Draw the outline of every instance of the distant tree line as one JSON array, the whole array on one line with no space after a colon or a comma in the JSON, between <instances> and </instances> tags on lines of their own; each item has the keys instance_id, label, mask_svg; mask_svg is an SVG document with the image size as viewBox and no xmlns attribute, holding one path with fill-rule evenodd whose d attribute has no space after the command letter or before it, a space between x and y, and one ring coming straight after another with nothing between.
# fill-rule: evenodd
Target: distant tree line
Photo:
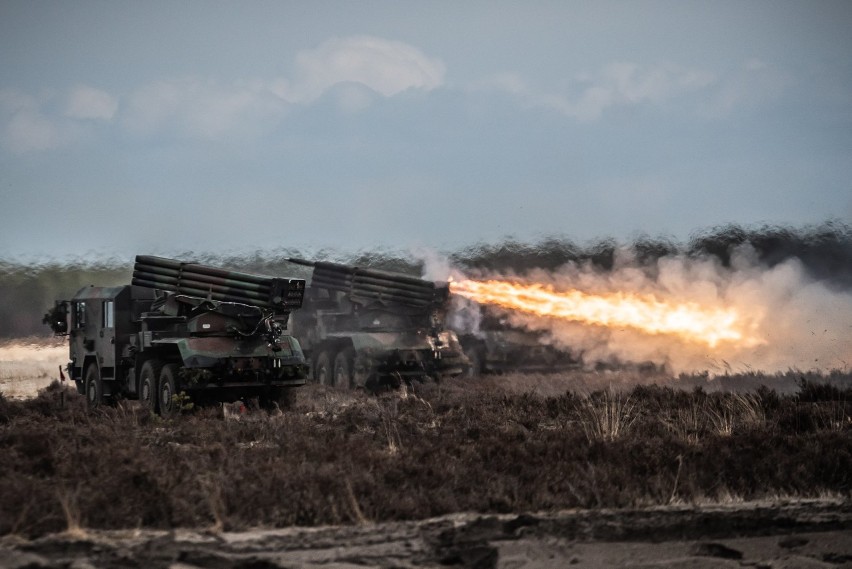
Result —
<instances>
[{"instance_id":1,"label":"distant tree line","mask_svg":"<svg viewBox=\"0 0 852 569\"><path fill-rule=\"evenodd\" d=\"M826 281L840 289L852 290L852 229L844 223L830 222L819 225L796 228L777 226L746 228L736 225L721 226L697 233L684 245L664 237L640 236L627 246L610 239L581 244L560 236L546 237L534 242L524 242L510 239L496 244L479 244L444 254L452 264L463 269L487 271L509 271L520 274L535 268L553 270L568 263L588 263L602 270L612 269L619 249L628 248L638 263L651 267L662 257L680 255L697 258L705 256L716 257L725 267L731 263L733 253L739 246L750 245L760 262L770 267L792 258L798 259L815 279ZM0 259L0 338L49 335L49 330L42 322L42 317L57 299L68 299L84 286L113 286L130 283L133 260L62 263L56 262L25 264ZM262 274L298 277L307 277L309 269L288 263L286 258L306 256L295 250L278 250L242 256L186 253L170 255L174 258ZM308 258L333 261L360 266L420 275L424 264L407 253L379 250L345 254L330 249L311 254Z\"/></svg>"}]
</instances>

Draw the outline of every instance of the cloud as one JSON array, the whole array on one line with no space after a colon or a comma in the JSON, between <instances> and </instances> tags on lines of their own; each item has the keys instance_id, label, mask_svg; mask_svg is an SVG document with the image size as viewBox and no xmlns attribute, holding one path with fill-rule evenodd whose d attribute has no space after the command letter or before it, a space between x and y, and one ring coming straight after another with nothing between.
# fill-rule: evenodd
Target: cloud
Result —
<instances>
[{"instance_id":1,"label":"cloud","mask_svg":"<svg viewBox=\"0 0 852 569\"><path fill-rule=\"evenodd\" d=\"M4 148L16 153L48 150L62 146L93 130L93 121L116 124L134 133L144 135L166 135L219 140L235 136L256 136L273 128L286 116L293 104L308 104L330 91L342 112L356 112L369 106L379 97L391 97L410 89L432 90L444 84L445 65L439 60L427 57L419 50L407 44L368 36L329 39L316 48L299 52L295 58L295 71L292 77L265 80L222 82L207 78L189 77L162 80L139 86L123 100L105 91L84 85L75 86L62 96L52 94L39 98L9 89L0 91L0 139Z\"/></svg>"},{"instance_id":2,"label":"cloud","mask_svg":"<svg viewBox=\"0 0 852 569\"><path fill-rule=\"evenodd\" d=\"M792 77L782 70L760 59L752 58L742 63L739 68L725 76L718 86L718 90L707 106L706 110L707 114L713 117L728 116L734 109L757 105L778 98L793 82Z\"/></svg>"},{"instance_id":3,"label":"cloud","mask_svg":"<svg viewBox=\"0 0 852 569\"><path fill-rule=\"evenodd\" d=\"M262 82L222 84L214 81L195 78L184 78L152 83L138 89L129 96L123 122L128 128L136 133L147 134L169 130L180 135L205 138L218 139L235 134L253 133L271 127L286 114L287 104L282 101Z\"/></svg>"},{"instance_id":4,"label":"cloud","mask_svg":"<svg viewBox=\"0 0 852 569\"><path fill-rule=\"evenodd\" d=\"M432 90L444 84L445 66L440 60L428 57L416 48L404 43L366 36L329 39L315 49L302 51L296 56L296 74L292 80L283 79L275 83L274 90L281 98L294 103L308 103L316 99L333 86L342 83L359 83L386 97L390 97L410 89Z\"/></svg>"},{"instance_id":5,"label":"cloud","mask_svg":"<svg viewBox=\"0 0 852 569\"><path fill-rule=\"evenodd\" d=\"M3 137L3 146L17 153L46 150L58 147L63 143L63 136L60 128L49 119L37 112L25 111L15 114L4 128Z\"/></svg>"},{"instance_id":6,"label":"cloud","mask_svg":"<svg viewBox=\"0 0 852 569\"><path fill-rule=\"evenodd\" d=\"M406 44L372 37L360 36L326 41L315 49L300 52L295 58L296 72L292 78L226 84L194 77L155 82L137 89L128 99L122 123L136 133L152 133L170 129L182 135L217 139L237 133L255 133L271 127L285 116L293 104L309 104L327 92L333 91L340 110L354 112L369 106L377 96L390 97L409 89L431 90L442 85L445 68L441 62L427 57L415 48Z\"/></svg>"},{"instance_id":7,"label":"cloud","mask_svg":"<svg viewBox=\"0 0 852 569\"><path fill-rule=\"evenodd\" d=\"M46 92L37 97L12 89L0 90L0 142L3 148L15 154L50 150L62 147L81 139L89 131L87 123L94 119L108 121L114 116L118 108L117 99L103 91L82 85L74 88L66 93ZM64 112L59 112L58 108L64 108Z\"/></svg>"},{"instance_id":8,"label":"cloud","mask_svg":"<svg viewBox=\"0 0 852 569\"><path fill-rule=\"evenodd\" d=\"M36 98L16 90L5 89L0 91L0 138L3 148L16 154L52 149L61 145L66 138L63 133L61 128L41 111L41 104Z\"/></svg>"},{"instance_id":9,"label":"cloud","mask_svg":"<svg viewBox=\"0 0 852 569\"><path fill-rule=\"evenodd\" d=\"M118 103L117 99L106 92L87 86L77 86L70 92L66 109L65 114L69 117L77 119L88 119L111 120L115 114L118 108Z\"/></svg>"},{"instance_id":10,"label":"cloud","mask_svg":"<svg viewBox=\"0 0 852 569\"><path fill-rule=\"evenodd\" d=\"M510 94L529 107L551 109L571 118L581 121L591 121L599 119L606 110L614 107L647 104L657 104L670 99L707 88L717 80L714 74L702 70L686 68L671 64L663 64L649 67L627 62L617 62L606 66L593 75L581 75L570 81L567 93L549 93L536 91L528 86L519 76L509 74L497 76L474 85L474 89L486 89L499 90Z\"/></svg>"}]
</instances>

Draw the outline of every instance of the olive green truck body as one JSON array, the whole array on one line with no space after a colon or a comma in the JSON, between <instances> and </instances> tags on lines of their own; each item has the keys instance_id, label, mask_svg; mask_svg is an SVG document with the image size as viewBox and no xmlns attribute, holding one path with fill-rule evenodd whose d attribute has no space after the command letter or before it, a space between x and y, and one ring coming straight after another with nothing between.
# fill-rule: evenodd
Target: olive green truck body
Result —
<instances>
[{"instance_id":1,"label":"olive green truck body","mask_svg":"<svg viewBox=\"0 0 852 569\"><path fill-rule=\"evenodd\" d=\"M84 287L69 300L58 301L44 319L56 333L69 336L68 374L92 407L109 398L122 397L142 400L154 411L168 416L189 401L231 401L253 397L270 405L286 397L289 389L305 384L309 369L298 341L285 332L291 310L301 307L305 288L305 280L254 275L151 256L136 256L132 284L114 287Z\"/></svg>"},{"instance_id":2,"label":"olive green truck body","mask_svg":"<svg viewBox=\"0 0 852 569\"><path fill-rule=\"evenodd\" d=\"M459 376L467 372L468 362L454 332L443 328L450 293L447 283L434 282L403 274L332 263L290 259L292 263L312 267L310 283L306 290L303 308L293 314L292 332L297 335L312 366L314 381L342 388L365 388L370 391L396 387L416 381Z\"/></svg>"}]
</instances>

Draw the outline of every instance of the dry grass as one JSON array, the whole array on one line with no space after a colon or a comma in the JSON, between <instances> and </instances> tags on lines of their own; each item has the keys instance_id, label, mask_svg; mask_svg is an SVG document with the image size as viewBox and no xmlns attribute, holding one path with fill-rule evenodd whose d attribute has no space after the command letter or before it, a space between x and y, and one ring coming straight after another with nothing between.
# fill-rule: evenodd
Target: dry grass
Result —
<instances>
[{"instance_id":1,"label":"dry grass","mask_svg":"<svg viewBox=\"0 0 852 569\"><path fill-rule=\"evenodd\" d=\"M52 531L82 532L88 528L193 527L222 531L252 527L362 523L424 518L461 511L505 513L583 507L630 507L662 504L755 499L774 496L814 497L827 494L849 496L852 485L852 389L803 382L797 395L784 395L768 389L746 394L683 390L656 385L545 396L504 390L486 379L421 386L376 397L311 385L302 389L296 404L287 413L251 411L234 421L217 408L203 409L169 420L160 419L133 402L88 413L83 398L55 383L29 400L0 399L0 534L40 535Z\"/></svg>"},{"instance_id":2,"label":"dry grass","mask_svg":"<svg viewBox=\"0 0 852 569\"><path fill-rule=\"evenodd\" d=\"M31 338L0 343L0 393L9 398L24 398L36 396L37 392L59 377L59 368L68 364L68 351L67 340L63 338Z\"/></svg>"}]
</instances>

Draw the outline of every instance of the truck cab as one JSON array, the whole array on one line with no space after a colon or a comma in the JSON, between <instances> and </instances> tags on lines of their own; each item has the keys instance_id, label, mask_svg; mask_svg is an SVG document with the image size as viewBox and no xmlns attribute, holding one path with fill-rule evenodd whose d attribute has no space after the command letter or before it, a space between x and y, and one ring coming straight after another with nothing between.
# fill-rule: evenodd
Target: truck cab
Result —
<instances>
[{"instance_id":1,"label":"truck cab","mask_svg":"<svg viewBox=\"0 0 852 569\"><path fill-rule=\"evenodd\" d=\"M149 309L155 297L154 290L129 285L113 287L99 287L91 286L80 289L70 300L58 302L53 314L58 314L52 325L55 332L63 333L62 318L64 312L64 332L69 338L69 356L68 373L80 393L92 398L110 396L126 388L128 381L127 373L133 368L128 363L130 350L141 315Z\"/></svg>"}]
</instances>

